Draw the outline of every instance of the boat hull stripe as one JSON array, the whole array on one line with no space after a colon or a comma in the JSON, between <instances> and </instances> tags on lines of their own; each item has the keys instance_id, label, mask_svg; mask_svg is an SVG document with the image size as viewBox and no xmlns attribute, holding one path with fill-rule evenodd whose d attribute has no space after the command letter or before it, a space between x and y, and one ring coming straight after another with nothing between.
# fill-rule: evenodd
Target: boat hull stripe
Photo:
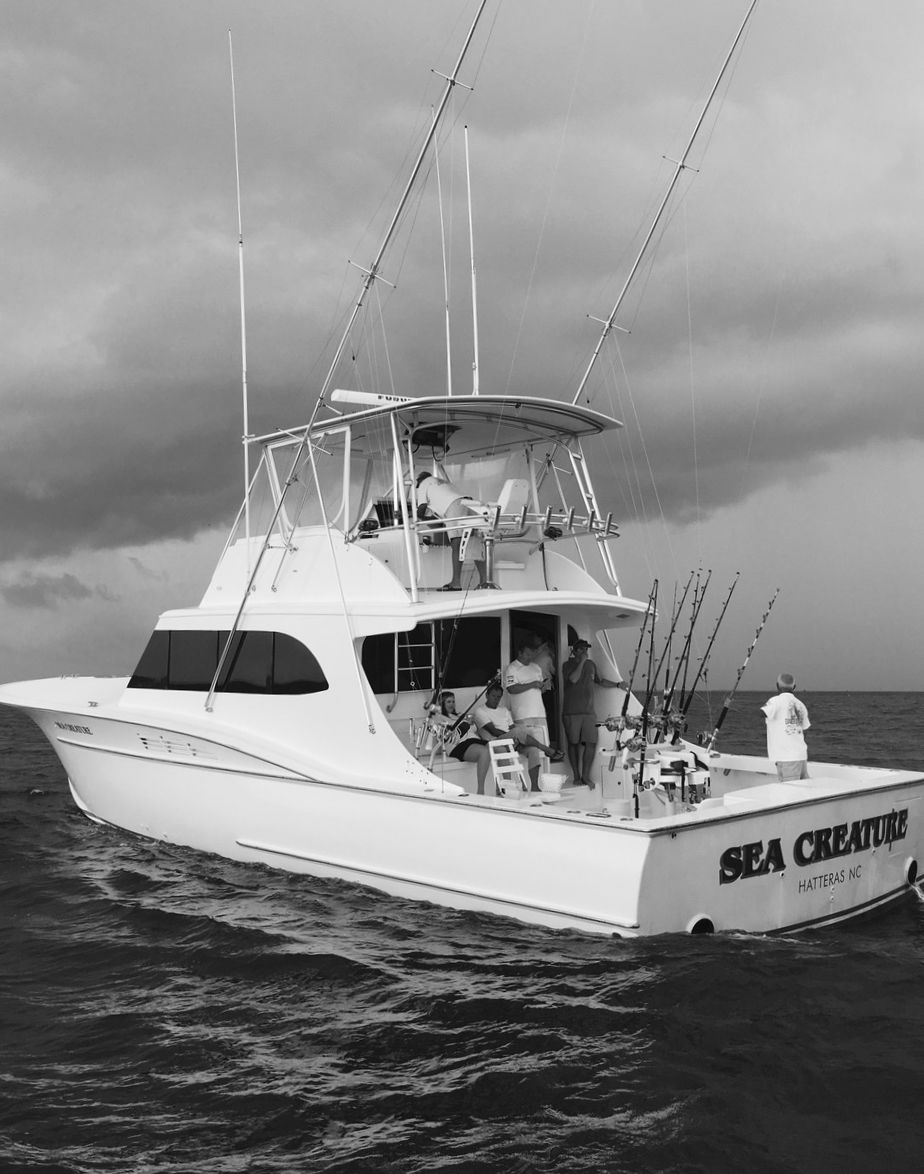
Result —
<instances>
[{"instance_id":1,"label":"boat hull stripe","mask_svg":"<svg viewBox=\"0 0 924 1174\"><path fill-rule=\"evenodd\" d=\"M130 749L93 744L66 737L58 737L57 741L83 750L169 765L173 767L186 767L194 769L219 771L223 773L268 779L284 782L317 782L309 776L295 773L281 774L269 770L263 771L238 765L225 765L219 762L206 760L186 759L178 755L162 754L134 751ZM267 766L275 766L272 762L267 761ZM280 767L276 770L286 770Z\"/></svg>"},{"instance_id":2,"label":"boat hull stripe","mask_svg":"<svg viewBox=\"0 0 924 1174\"><path fill-rule=\"evenodd\" d=\"M869 900L833 914L828 914L803 921L794 923L777 930L764 931L773 934L783 934L840 922L859 915L866 911L870 911L880 906L900 898L903 894L910 893L912 887L905 883L896 888Z\"/></svg>"},{"instance_id":3,"label":"boat hull stripe","mask_svg":"<svg viewBox=\"0 0 924 1174\"><path fill-rule=\"evenodd\" d=\"M274 855L284 856L362 876L375 877L446 893L452 893L493 903L519 908L525 908L563 918L572 923L577 920L604 926L613 926L615 930L638 930L639 923L610 918L602 918L566 908L539 905L514 898L467 889L456 888L402 874L367 868L347 862L324 857L316 857L292 850L244 839L236 839L237 846Z\"/></svg>"}]
</instances>

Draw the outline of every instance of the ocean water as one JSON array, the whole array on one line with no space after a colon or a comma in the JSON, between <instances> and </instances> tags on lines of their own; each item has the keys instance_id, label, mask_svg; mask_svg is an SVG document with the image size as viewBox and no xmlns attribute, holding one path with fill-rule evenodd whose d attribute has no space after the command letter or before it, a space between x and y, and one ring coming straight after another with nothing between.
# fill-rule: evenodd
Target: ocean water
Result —
<instances>
[{"instance_id":1,"label":"ocean water","mask_svg":"<svg viewBox=\"0 0 924 1174\"><path fill-rule=\"evenodd\" d=\"M312 880L149 843L89 822L73 806L56 759L30 722L13 713L0 715L0 1171L89 1172L456 1172L611 1171L805 1172L914 1170L924 1154L924 906L913 894L888 913L842 928L783 938L671 936L632 942L531 928L515 922L396 900L344 883ZM924 768L924 694L808 694L813 757ZM722 732L725 749L761 749L760 697L741 693ZM709 726L723 699L718 695L699 720Z\"/></svg>"}]
</instances>

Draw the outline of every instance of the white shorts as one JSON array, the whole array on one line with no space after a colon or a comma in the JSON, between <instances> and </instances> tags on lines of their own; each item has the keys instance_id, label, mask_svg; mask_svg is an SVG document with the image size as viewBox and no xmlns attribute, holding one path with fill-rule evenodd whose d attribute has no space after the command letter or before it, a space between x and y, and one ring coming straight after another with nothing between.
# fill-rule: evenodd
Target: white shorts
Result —
<instances>
[{"instance_id":1,"label":"white shorts","mask_svg":"<svg viewBox=\"0 0 924 1174\"><path fill-rule=\"evenodd\" d=\"M451 539L461 539L464 533L465 527L457 524L461 521L470 520L474 522L481 519L466 507L465 502L473 499L460 497L454 500L447 508L443 516L443 520L457 523L448 528L448 532ZM471 533L466 550L466 558L475 561L481 561L484 557L481 529L476 529Z\"/></svg>"},{"instance_id":2,"label":"white shorts","mask_svg":"<svg viewBox=\"0 0 924 1174\"><path fill-rule=\"evenodd\" d=\"M549 734L546 722L539 718L526 718L514 723L509 731L519 746L521 739L528 735L545 745L549 745ZM540 765L545 753L537 747L531 746L521 746L522 752L526 755L529 768Z\"/></svg>"},{"instance_id":3,"label":"white shorts","mask_svg":"<svg viewBox=\"0 0 924 1174\"><path fill-rule=\"evenodd\" d=\"M775 764L777 768L779 782L791 781L797 781L808 778L807 764L806 760L795 760L791 761L777 761Z\"/></svg>"}]
</instances>

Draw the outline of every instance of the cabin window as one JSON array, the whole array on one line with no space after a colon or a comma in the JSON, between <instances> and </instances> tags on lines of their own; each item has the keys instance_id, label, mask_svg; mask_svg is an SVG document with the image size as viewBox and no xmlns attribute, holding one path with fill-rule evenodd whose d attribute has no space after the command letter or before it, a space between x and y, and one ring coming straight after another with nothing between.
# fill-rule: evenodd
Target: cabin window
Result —
<instances>
[{"instance_id":1,"label":"cabin window","mask_svg":"<svg viewBox=\"0 0 924 1174\"><path fill-rule=\"evenodd\" d=\"M153 633L129 683L129 687L162 689L167 688L170 632L157 630Z\"/></svg>"},{"instance_id":2,"label":"cabin window","mask_svg":"<svg viewBox=\"0 0 924 1174\"><path fill-rule=\"evenodd\" d=\"M248 630L236 633L225 661L216 691L255 694L305 694L323 691L330 687L316 658L306 646L287 634ZM227 631L154 631L129 684L129 688L148 688L208 692L228 635Z\"/></svg>"},{"instance_id":3,"label":"cabin window","mask_svg":"<svg viewBox=\"0 0 924 1174\"><path fill-rule=\"evenodd\" d=\"M443 620L438 623L438 663L446 662L443 683L445 688L459 688L484 685L501 669L500 658L500 619L496 617L470 617L461 619L456 627L454 621Z\"/></svg>"},{"instance_id":4,"label":"cabin window","mask_svg":"<svg viewBox=\"0 0 924 1174\"><path fill-rule=\"evenodd\" d=\"M236 633L224 665L218 687L219 691L243 693L263 693L272 691L273 669L273 646L274 634L269 632L245 631ZM219 657L227 639L227 633L223 633L217 653ZM216 668L213 663L212 674Z\"/></svg>"},{"instance_id":5,"label":"cabin window","mask_svg":"<svg viewBox=\"0 0 924 1174\"><path fill-rule=\"evenodd\" d=\"M366 637L363 643L361 658L362 666L373 693L384 694L395 692L395 635L390 633Z\"/></svg>"},{"instance_id":6,"label":"cabin window","mask_svg":"<svg viewBox=\"0 0 924 1174\"><path fill-rule=\"evenodd\" d=\"M329 687L325 676L318 662L309 649L292 637L282 633L275 633L274 638L272 692L276 694L304 694L324 691Z\"/></svg>"},{"instance_id":7,"label":"cabin window","mask_svg":"<svg viewBox=\"0 0 924 1174\"><path fill-rule=\"evenodd\" d=\"M184 631L171 634L168 676L168 689L175 690L206 691L210 688L218 661L218 633L214 631Z\"/></svg>"},{"instance_id":8,"label":"cabin window","mask_svg":"<svg viewBox=\"0 0 924 1174\"><path fill-rule=\"evenodd\" d=\"M362 648L362 665L374 694L384 694L434 690L438 684L445 688L460 688L484 685L500 667L500 619L496 617L468 617L458 621L444 620L419 625L410 632L389 633L367 637Z\"/></svg>"}]
</instances>

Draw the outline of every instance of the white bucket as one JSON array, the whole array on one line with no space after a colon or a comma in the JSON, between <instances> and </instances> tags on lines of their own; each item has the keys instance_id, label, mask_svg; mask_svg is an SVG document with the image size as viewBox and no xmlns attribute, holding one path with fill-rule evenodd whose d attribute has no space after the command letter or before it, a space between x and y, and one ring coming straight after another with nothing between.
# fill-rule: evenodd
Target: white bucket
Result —
<instances>
[{"instance_id":1,"label":"white bucket","mask_svg":"<svg viewBox=\"0 0 924 1174\"><path fill-rule=\"evenodd\" d=\"M540 790L545 792L556 793L560 792L563 782L563 776L555 773L541 773L539 777L539 786Z\"/></svg>"}]
</instances>

